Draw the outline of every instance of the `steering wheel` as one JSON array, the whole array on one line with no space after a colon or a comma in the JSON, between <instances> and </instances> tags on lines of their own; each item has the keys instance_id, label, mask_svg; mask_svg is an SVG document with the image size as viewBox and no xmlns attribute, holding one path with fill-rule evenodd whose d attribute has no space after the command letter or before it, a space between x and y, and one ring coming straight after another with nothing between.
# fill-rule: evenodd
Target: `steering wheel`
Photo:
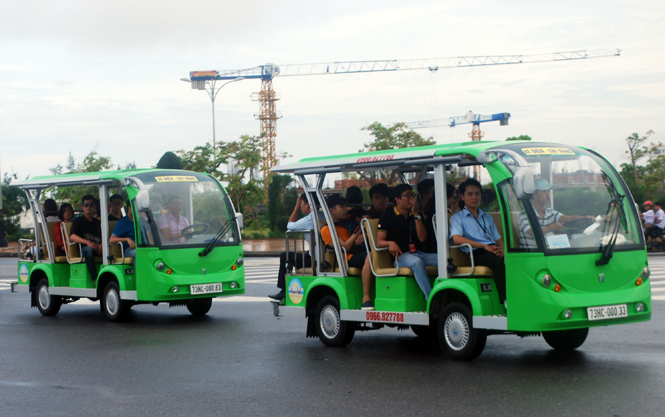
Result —
<instances>
[{"instance_id":1,"label":"steering wheel","mask_svg":"<svg viewBox=\"0 0 665 417\"><path fill-rule=\"evenodd\" d=\"M189 239L198 234L203 234L209 230L209 224L205 223L198 223L187 226L180 231L181 235L186 238Z\"/></svg>"},{"instance_id":2,"label":"steering wheel","mask_svg":"<svg viewBox=\"0 0 665 417\"><path fill-rule=\"evenodd\" d=\"M570 234L582 233L585 229L595 222L595 221L590 218L587 217L573 220L563 223L564 229L560 232Z\"/></svg>"}]
</instances>

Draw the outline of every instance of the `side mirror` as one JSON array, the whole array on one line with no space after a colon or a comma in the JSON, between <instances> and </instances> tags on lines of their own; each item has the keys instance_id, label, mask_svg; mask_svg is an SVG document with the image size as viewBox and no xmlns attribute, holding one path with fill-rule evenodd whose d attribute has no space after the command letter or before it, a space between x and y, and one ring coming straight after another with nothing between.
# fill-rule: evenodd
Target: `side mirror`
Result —
<instances>
[{"instance_id":1,"label":"side mirror","mask_svg":"<svg viewBox=\"0 0 665 417\"><path fill-rule=\"evenodd\" d=\"M521 200L532 199L535 191L535 183L533 173L530 168L526 167L519 166L515 168L515 172L513 178L513 183L516 195L517 198Z\"/></svg>"},{"instance_id":2,"label":"side mirror","mask_svg":"<svg viewBox=\"0 0 665 417\"><path fill-rule=\"evenodd\" d=\"M139 190L136 197L135 201L136 207L139 212L148 212L150 209L150 202L149 195L147 190Z\"/></svg>"},{"instance_id":3,"label":"side mirror","mask_svg":"<svg viewBox=\"0 0 665 417\"><path fill-rule=\"evenodd\" d=\"M243 221L243 217L241 213L236 213L236 219L237 225L239 230L242 231L244 227Z\"/></svg>"}]
</instances>

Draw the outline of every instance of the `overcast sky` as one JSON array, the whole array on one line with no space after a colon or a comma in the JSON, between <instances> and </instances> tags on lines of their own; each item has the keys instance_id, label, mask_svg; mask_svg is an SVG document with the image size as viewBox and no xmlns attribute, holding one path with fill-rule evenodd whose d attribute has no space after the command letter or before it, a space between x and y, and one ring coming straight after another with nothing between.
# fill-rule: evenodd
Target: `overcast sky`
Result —
<instances>
[{"instance_id":1,"label":"overcast sky","mask_svg":"<svg viewBox=\"0 0 665 417\"><path fill-rule=\"evenodd\" d=\"M0 160L3 172L17 172L20 177L50 174L48 169L66 163L70 151L79 163L93 148L122 166L133 161L140 167L154 166L165 151L187 150L212 139L211 103L206 93L178 80L193 70L243 69L274 62L279 65L354 60L432 58L468 55L500 55L546 53L587 49L621 49L621 57L575 61L441 70L275 78L273 87L281 96L276 108L284 117L277 122L276 150L294 155L286 163L306 157L357 151L373 138L360 128L376 121L386 124L463 115L470 109L479 114L511 112L510 126L482 123L486 141L524 134L539 140L591 147L618 165L624 161L625 137L654 129L653 141L665 141L665 5L662 1L492 1L458 2L432 1L218 1L142 1L4 0L0 4ZM217 140L231 141L243 134L259 135L258 106L249 96L260 89L260 80L246 80L225 86L216 101ZM425 136L433 135L439 144L467 140L470 124L456 127L418 130Z\"/></svg>"}]
</instances>

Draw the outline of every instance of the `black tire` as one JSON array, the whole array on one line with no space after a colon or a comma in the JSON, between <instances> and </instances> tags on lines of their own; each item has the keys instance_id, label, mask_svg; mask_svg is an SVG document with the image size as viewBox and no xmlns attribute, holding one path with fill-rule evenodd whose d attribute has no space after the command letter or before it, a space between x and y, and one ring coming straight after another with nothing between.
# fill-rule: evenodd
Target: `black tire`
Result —
<instances>
[{"instance_id":1,"label":"black tire","mask_svg":"<svg viewBox=\"0 0 665 417\"><path fill-rule=\"evenodd\" d=\"M340 310L339 303L336 297L332 296L324 296L317 305L315 320L316 332L321 342L328 346L335 347L342 347L348 345L353 339L355 332L355 324L340 320Z\"/></svg>"},{"instance_id":2,"label":"black tire","mask_svg":"<svg viewBox=\"0 0 665 417\"><path fill-rule=\"evenodd\" d=\"M580 329L575 329L555 331L550 331L542 332L543 337L549 346L556 350L567 351L576 349L584 343L588 335L589 329L587 328Z\"/></svg>"},{"instance_id":3,"label":"black tire","mask_svg":"<svg viewBox=\"0 0 665 417\"><path fill-rule=\"evenodd\" d=\"M465 304L454 302L443 307L439 320L437 334L441 348L451 359L461 361L470 361L478 357L482 352L486 344L487 334L484 329L474 329L472 323L472 312Z\"/></svg>"},{"instance_id":4,"label":"black tire","mask_svg":"<svg viewBox=\"0 0 665 417\"><path fill-rule=\"evenodd\" d=\"M100 303L102 312L104 313L108 320L115 322L122 321L126 316L132 306L131 302L126 301L121 299L119 292L119 285L115 282L111 282L106 285Z\"/></svg>"},{"instance_id":5,"label":"black tire","mask_svg":"<svg viewBox=\"0 0 665 417\"><path fill-rule=\"evenodd\" d=\"M211 308L212 304L212 298L203 298L201 299L197 299L189 300L186 306L190 313L195 316L202 316L207 314Z\"/></svg>"},{"instance_id":6,"label":"black tire","mask_svg":"<svg viewBox=\"0 0 665 417\"><path fill-rule=\"evenodd\" d=\"M55 316L59 311L62 304L62 298L58 296L51 296L49 292L48 278L42 278L37 285L35 296L36 304L41 314L45 316Z\"/></svg>"}]
</instances>

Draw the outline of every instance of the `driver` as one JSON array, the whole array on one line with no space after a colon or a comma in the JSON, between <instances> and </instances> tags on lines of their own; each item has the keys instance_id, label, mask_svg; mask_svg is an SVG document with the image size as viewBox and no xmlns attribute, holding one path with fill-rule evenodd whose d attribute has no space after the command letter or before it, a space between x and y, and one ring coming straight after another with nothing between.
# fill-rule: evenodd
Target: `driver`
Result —
<instances>
[{"instance_id":1,"label":"driver","mask_svg":"<svg viewBox=\"0 0 665 417\"><path fill-rule=\"evenodd\" d=\"M185 242L185 237L180 232L190 224L184 216L181 216L182 205L181 200L178 196L171 196L168 200L168 212L160 217L157 223L162 240L162 244L176 244Z\"/></svg>"},{"instance_id":2,"label":"driver","mask_svg":"<svg viewBox=\"0 0 665 417\"><path fill-rule=\"evenodd\" d=\"M535 179L535 190L532 202L534 208L542 231L544 235L553 232L562 230L565 226L562 223L580 219L589 219L591 224L594 220L594 216L567 216L549 207L550 201L550 191L553 187L546 179L542 178ZM520 244L520 248L538 248L532 233L531 226L525 213L523 212L519 216Z\"/></svg>"}]
</instances>

